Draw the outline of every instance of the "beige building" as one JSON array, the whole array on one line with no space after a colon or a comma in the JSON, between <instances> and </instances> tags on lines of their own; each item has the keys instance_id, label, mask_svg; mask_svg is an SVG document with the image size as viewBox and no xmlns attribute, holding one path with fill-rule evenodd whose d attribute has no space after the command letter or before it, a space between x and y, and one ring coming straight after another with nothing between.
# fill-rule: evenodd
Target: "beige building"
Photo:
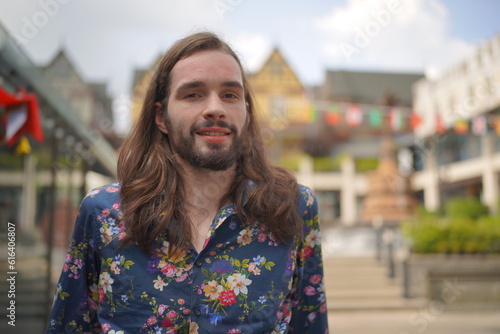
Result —
<instances>
[{"instance_id":1,"label":"beige building","mask_svg":"<svg viewBox=\"0 0 500 334\"><path fill-rule=\"evenodd\" d=\"M274 160L281 164L287 161L299 161L303 153L301 149L306 127L311 120L312 104L307 95L306 90L298 77L279 49L274 48L259 70L248 75L250 85L255 99L257 114L260 118L263 126L263 133L269 147L271 156Z\"/></svg>"},{"instance_id":2,"label":"beige building","mask_svg":"<svg viewBox=\"0 0 500 334\"><path fill-rule=\"evenodd\" d=\"M275 48L258 71L249 75L249 82L253 92L258 110L263 121L267 124L276 129L281 129L291 123L305 123L309 121L309 117L308 113L311 104L306 95L305 89L301 82L291 67L277 48Z\"/></svg>"}]
</instances>

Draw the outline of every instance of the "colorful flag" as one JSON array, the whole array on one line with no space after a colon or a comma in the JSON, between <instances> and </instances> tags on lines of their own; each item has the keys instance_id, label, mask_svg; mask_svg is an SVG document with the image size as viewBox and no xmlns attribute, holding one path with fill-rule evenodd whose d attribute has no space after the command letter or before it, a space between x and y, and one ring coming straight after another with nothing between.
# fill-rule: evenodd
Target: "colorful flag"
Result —
<instances>
[{"instance_id":1,"label":"colorful flag","mask_svg":"<svg viewBox=\"0 0 500 334\"><path fill-rule=\"evenodd\" d=\"M369 116L368 114L369 119L369 123L372 127L379 128L382 126L382 116L381 111L377 108L372 108L369 112Z\"/></svg>"},{"instance_id":2,"label":"colorful flag","mask_svg":"<svg viewBox=\"0 0 500 334\"><path fill-rule=\"evenodd\" d=\"M328 109L327 113L325 115L325 119L328 125L337 125L340 123L341 119L341 114L338 105L334 104L331 104Z\"/></svg>"},{"instance_id":3,"label":"colorful flag","mask_svg":"<svg viewBox=\"0 0 500 334\"><path fill-rule=\"evenodd\" d=\"M495 132L499 137L500 135L500 116L493 116L493 127Z\"/></svg>"},{"instance_id":4,"label":"colorful flag","mask_svg":"<svg viewBox=\"0 0 500 334\"><path fill-rule=\"evenodd\" d=\"M446 128L444 124L444 122L440 114L437 114L436 117L436 133L440 133L441 134L446 132Z\"/></svg>"},{"instance_id":5,"label":"colorful flag","mask_svg":"<svg viewBox=\"0 0 500 334\"><path fill-rule=\"evenodd\" d=\"M358 126L362 123L363 117L362 110L360 106L356 105L350 105L347 107L346 116L345 114L346 119L346 123L350 126L354 127Z\"/></svg>"},{"instance_id":6,"label":"colorful flag","mask_svg":"<svg viewBox=\"0 0 500 334\"><path fill-rule=\"evenodd\" d=\"M469 125L468 121L464 120L457 120L454 125L454 129L456 134L463 135L467 134L469 129Z\"/></svg>"},{"instance_id":7,"label":"colorful flag","mask_svg":"<svg viewBox=\"0 0 500 334\"><path fill-rule=\"evenodd\" d=\"M420 115L415 112L412 112L410 118L410 125L412 129L413 130L414 130L420 126L422 122L422 117L421 119Z\"/></svg>"},{"instance_id":8,"label":"colorful flag","mask_svg":"<svg viewBox=\"0 0 500 334\"><path fill-rule=\"evenodd\" d=\"M472 121L472 132L476 135L485 135L487 132L487 124L486 117L483 115L475 117Z\"/></svg>"},{"instance_id":9,"label":"colorful flag","mask_svg":"<svg viewBox=\"0 0 500 334\"><path fill-rule=\"evenodd\" d=\"M395 131L399 131L403 129L404 125L403 115L400 109L396 108L391 108L389 112L389 120L391 129Z\"/></svg>"},{"instance_id":10,"label":"colorful flag","mask_svg":"<svg viewBox=\"0 0 500 334\"><path fill-rule=\"evenodd\" d=\"M317 121L318 117L318 109L316 104L314 103L312 103L309 115L309 122L311 123L315 123Z\"/></svg>"}]
</instances>

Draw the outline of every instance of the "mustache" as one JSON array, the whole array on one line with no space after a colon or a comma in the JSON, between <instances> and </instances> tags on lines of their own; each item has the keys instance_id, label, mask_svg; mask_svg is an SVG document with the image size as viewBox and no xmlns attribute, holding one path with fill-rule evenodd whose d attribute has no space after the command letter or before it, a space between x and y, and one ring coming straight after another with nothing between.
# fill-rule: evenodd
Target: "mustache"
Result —
<instances>
[{"instance_id":1,"label":"mustache","mask_svg":"<svg viewBox=\"0 0 500 334\"><path fill-rule=\"evenodd\" d=\"M235 126L230 124L223 120L217 121L210 120L206 120L200 123L196 124L194 124L190 129L190 133L193 134L200 129L206 127L217 127L229 129L232 133L237 133L237 130Z\"/></svg>"}]
</instances>

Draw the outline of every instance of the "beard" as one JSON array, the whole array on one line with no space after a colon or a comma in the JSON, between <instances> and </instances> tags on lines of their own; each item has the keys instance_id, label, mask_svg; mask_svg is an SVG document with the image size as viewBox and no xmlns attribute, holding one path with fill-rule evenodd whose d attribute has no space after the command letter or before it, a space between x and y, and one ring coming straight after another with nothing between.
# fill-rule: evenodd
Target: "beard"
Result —
<instances>
[{"instance_id":1,"label":"beard","mask_svg":"<svg viewBox=\"0 0 500 334\"><path fill-rule=\"evenodd\" d=\"M224 121L214 121L208 120L192 126L191 127L187 136L182 133L179 128L173 127L167 115L165 123L169 134L169 141L173 152L194 167L218 171L226 170L235 164L242 154L243 143L241 138L241 134L238 134L237 129ZM227 148L215 143L204 143L207 149L203 150L195 145L195 134L198 129L205 127L213 127L215 126L229 129L233 138L231 144Z\"/></svg>"}]
</instances>

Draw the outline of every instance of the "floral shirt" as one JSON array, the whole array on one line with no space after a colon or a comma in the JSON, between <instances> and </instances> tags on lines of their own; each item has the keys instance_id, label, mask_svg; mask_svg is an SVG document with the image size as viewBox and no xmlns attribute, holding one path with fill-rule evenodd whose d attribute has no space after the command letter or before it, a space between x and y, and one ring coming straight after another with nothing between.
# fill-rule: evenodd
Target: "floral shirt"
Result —
<instances>
[{"instance_id":1,"label":"floral shirt","mask_svg":"<svg viewBox=\"0 0 500 334\"><path fill-rule=\"evenodd\" d=\"M169 242L159 237L151 255L144 254L136 244L119 250L119 241L125 236L124 225L118 218L120 210L119 183L91 190L82 203L56 294L49 325L46 333L105 333L109 334L162 333L228 333L305 333L322 334L328 332L317 203L310 189L301 186L299 211L303 221L303 235L288 244L279 243L265 228L239 220L232 204L222 207L213 221L202 250L198 253L193 246L187 247L173 258L167 256Z\"/></svg>"}]
</instances>

